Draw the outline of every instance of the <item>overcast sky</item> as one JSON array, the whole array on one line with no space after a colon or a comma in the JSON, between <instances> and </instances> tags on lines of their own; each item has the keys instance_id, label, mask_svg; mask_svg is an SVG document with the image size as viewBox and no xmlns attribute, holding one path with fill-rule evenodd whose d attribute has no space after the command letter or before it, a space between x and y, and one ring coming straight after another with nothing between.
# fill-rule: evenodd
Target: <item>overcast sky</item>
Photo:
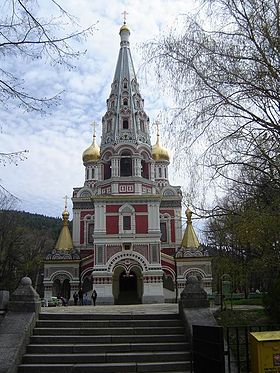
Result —
<instances>
[{"instance_id":1,"label":"overcast sky","mask_svg":"<svg viewBox=\"0 0 280 373\"><path fill-rule=\"evenodd\" d=\"M43 96L50 95L63 91L59 105L52 109L44 116L31 112L24 112L19 109L8 110L0 109L1 133L1 152L9 152L28 149L27 159L17 165L0 165L0 176L2 185L21 200L19 209L51 216L60 216L63 209L63 195L71 196L73 187L83 186L84 180L84 167L82 163L82 153L90 145L92 138L92 129L90 124L94 119L99 125L97 132L97 140L100 144L100 123L106 109L106 100L109 95L119 49L119 29L123 20L121 14L125 9L128 13L127 22L131 30L130 43L135 68L137 73L143 62L140 50L141 44L170 29L180 15L187 12L194 7L194 0L130 0L126 1L110 0L62 0L58 2L70 13L77 17L82 27L86 27L97 22L96 30L79 48L88 52L75 62L76 68L71 70L53 67L43 61L30 61L23 65L11 59L30 91ZM164 106L164 102L155 82L140 69L138 79L142 96L145 100L145 110L153 123ZM177 185L180 181L170 161L170 182ZM42 13L50 14L49 0L39 0ZM155 129L151 126L152 138L153 144L155 139ZM162 143L168 148L168 142L163 135ZM73 208L70 202L69 211Z\"/></svg>"}]
</instances>

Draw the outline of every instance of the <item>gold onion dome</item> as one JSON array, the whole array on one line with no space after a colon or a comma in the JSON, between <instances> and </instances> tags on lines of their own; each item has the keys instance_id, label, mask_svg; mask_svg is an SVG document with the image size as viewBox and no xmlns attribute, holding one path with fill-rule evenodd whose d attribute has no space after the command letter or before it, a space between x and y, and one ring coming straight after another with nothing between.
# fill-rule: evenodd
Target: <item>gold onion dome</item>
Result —
<instances>
[{"instance_id":1,"label":"gold onion dome","mask_svg":"<svg viewBox=\"0 0 280 373\"><path fill-rule=\"evenodd\" d=\"M84 163L90 162L94 162L100 159L100 148L96 143L96 137L94 133L93 137L93 141L90 147L87 148L83 153L83 154L82 158Z\"/></svg>"},{"instance_id":2,"label":"gold onion dome","mask_svg":"<svg viewBox=\"0 0 280 373\"><path fill-rule=\"evenodd\" d=\"M126 23L125 23L121 26L120 31L120 32L125 31L131 32L130 31Z\"/></svg>"},{"instance_id":3,"label":"gold onion dome","mask_svg":"<svg viewBox=\"0 0 280 373\"><path fill-rule=\"evenodd\" d=\"M68 219L69 219L69 215L70 215L68 211L67 212L66 207L62 214L62 215L64 221Z\"/></svg>"},{"instance_id":4,"label":"gold onion dome","mask_svg":"<svg viewBox=\"0 0 280 373\"><path fill-rule=\"evenodd\" d=\"M153 145L152 150L152 158L156 161L160 161L164 160L165 161L169 161L170 159L170 157L167 149L160 145L159 137L160 137L159 133L157 133L157 140L155 145Z\"/></svg>"}]
</instances>

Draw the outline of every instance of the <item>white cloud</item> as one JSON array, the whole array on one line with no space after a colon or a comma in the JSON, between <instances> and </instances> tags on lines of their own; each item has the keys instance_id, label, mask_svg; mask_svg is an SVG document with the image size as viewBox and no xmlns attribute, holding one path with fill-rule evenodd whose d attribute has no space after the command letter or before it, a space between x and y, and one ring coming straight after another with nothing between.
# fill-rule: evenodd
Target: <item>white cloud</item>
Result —
<instances>
[{"instance_id":1,"label":"white cloud","mask_svg":"<svg viewBox=\"0 0 280 373\"><path fill-rule=\"evenodd\" d=\"M129 0L125 1L113 0L106 4L100 0L65 0L60 2L65 9L76 16L82 26L86 27L99 21L97 29L83 44L75 43L82 50L86 49L87 53L78 60L73 61L77 68L69 70L51 66L41 60L25 63L14 61L13 68L26 82L28 90L39 96L51 96L63 90L60 102L45 116L32 112L23 112L18 108L0 111L0 122L2 129L1 138L1 151L6 152L29 149L28 159L16 165L0 166L2 185L21 199L21 208L27 211L41 213L46 215L59 216L63 208L63 198L65 194L71 196L73 187L82 186L84 181L84 168L82 162L82 152L90 145L92 138L90 122L96 119L99 123L106 110L106 100L109 95L119 49L119 28L122 23L121 13L125 10L129 13L127 20L131 30L131 48L136 72L142 61L137 48L141 43L154 37L160 32L168 29L180 13L185 13L193 3L182 0ZM164 103L154 81L145 81L145 76L139 79L141 93L145 100L145 109L152 121L161 110ZM41 0L40 4L42 16L50 14L49 1ZM176 182L176 178L172 176L172 164L170 170L171 179ZM97 135L100 135L100 126L97 130Z\"/></svg>"}]
</instances>

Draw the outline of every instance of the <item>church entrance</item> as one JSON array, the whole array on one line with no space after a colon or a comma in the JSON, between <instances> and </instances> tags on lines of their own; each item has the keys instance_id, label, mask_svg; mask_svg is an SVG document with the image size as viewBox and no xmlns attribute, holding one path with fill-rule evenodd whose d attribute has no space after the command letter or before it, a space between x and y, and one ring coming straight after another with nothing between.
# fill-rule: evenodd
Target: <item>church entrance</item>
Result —
<instances>
[{"instance_id":1,"label":"church entrance","mask_svg":"<svg viewBox=\"0 0 280 373\"><path fill-rule=\"evenodd\" d=\"M120 275L119 278L119 291L118 304L136 304L140 302L138 302L137 285L137 277L135 273L131 271L127 274L124 270Z\"/></svg>"},{"instance_id":2,"label":"church entrance","mask_svg":"<svg viewBox=\"0 0 280 373\"><path fill-rule=\"evenodd\" d=\"M124 270L123 266L122 268L119 267L115 269L114 276L114 292L115 304L137 304L141 303L142 290L142 286L141 273L138 268L134 268L130 270Z\"/></svg>"}]
</instances>

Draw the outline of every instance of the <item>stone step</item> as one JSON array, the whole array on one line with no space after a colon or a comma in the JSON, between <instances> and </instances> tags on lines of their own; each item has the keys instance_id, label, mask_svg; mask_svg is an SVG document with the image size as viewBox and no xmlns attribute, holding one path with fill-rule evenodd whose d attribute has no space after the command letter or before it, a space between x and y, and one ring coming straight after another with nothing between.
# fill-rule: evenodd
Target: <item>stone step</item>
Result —
<instances>
[{"instance_id":1,"label":"stone step","mask_svg":"<svg viewBox=\"0 0 280 373\"><path fill-rule=\"evenodd\" d=\"M81 328L104 327L108 328L123 327L141 327L145 326L156 327L163 327L181 326L181 321L177 319L163 320L111 320L109 319L105 320L59 320L55 319L53 320L40 320L36 322L36 327L45 328L63 328L61 327Z\"/></svg>"},{"instance_id":2,"label":"stone step","mask_svg":"<svg viewBox=\"0 0 280 373\"><path fill-rule=\"evenodd\" d=\"M44 353L48 354L75 353L93 353L103 352L105 353L114 351L118 352L120 351L124 352L157 351L189 351L189 344L182 342L159 342L155 344L153 343L121 343L99 344L32 344L28 345L27 350L27 354L39 354Z\"/></svg>"},{"instance_id":3,"label":"stone step","mask_svg":"<svg viewBox=\"0 0 280 373\"><path fill-rule=\"evenodd\" d=\"M162 315L104 314L66 314L41 314L30 340L30 344L17 373L123 373L127 372L144 373L151 373L155 372L166 373L170 372L185 373L190 373L190 349L185 337L185 330L177 315L171 314Z\"/></svg>"},{"instance_id":4,"label":"stone step","mask_svg":"<svg viewBox=\"0 0 280 373\"><path fill-rule=\"evenodd\" d=\"M138 352L104 353L88 353L80 354L76 353L68 354L25 354L23 358L23 364L58 364L62 362L66 364L83 363L119 363L126 362L124 363L151 362L167 362L174 361L178 362L187 360L189 357L189 353L182 351L169 351L167 354L166 351L160 352Z\"/></svg>"},{"instance_id":5,"label":"stone step","mask_svg":"<svg viewBox=\"0 0 280 373\"><path fill-rule=\"evenodd\" d=\"M147 342L147 335L106 335L104 336L100 335L96 336L74 335L53 335L39 335L31 336L30 340L32 344L65 344L63 343L72 344L76 344L80 343L82 344L97 343L101 344L112 343L142 343ZM169 334L164 337L164 341L169 343L178 342L186 342L186 335L182 334ZM163 335L148 335L148 343L158 343L163 341Z\"/></svg>"},{"instance_id":6,"label":"stone step","mask_svg":"<svg viewBox=\"0 0 280 373\"><path fill-rule=\"evenodd\" d=\"M190 373L190 363L186 360L187 361L171 362L147 363L107 363L85 364L75 363L77 364L21 364L18 369L18 373L69 373L67 372L76 373L123 373L132 372L137 373L170 372L177 372Z\"/></svg>"},{"instance_id":7,"label":"stone step","mask_svg":"<svg viewBox=\"0 0 280 373\"><path fill-rule=\"evenodd\" d=\"M91 312L93 313L40 313L39 320L109 320L166 320L175 319L180 320L179 314L140 314L122 313L110 314L102 313L104 314L97 313Z\"/></svg>"},{"instance_id":8,"label":"stone step","mask_svg":"<svg viewBox=\"0 0 280 373\"><path fill-rule=\"evenodd\" d=\"M45 328L39 328L35 327L34 330L34 335L101 335L103 336L107 334L112 335L144 335L155 334L159 335L178 334L184 334L185 331L183 327L138 327L106 328Z\"/></svg>"}]
</instances>

